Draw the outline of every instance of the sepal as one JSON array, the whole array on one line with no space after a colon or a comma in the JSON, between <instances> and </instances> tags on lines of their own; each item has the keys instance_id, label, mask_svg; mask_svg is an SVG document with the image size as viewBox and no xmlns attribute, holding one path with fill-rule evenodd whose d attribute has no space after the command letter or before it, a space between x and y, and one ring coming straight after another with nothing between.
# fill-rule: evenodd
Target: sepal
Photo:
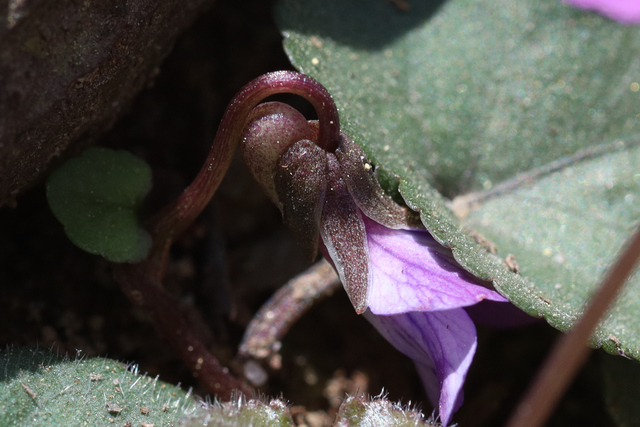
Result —
<instances>
[{"instance_id":1,"label":"sepal","mask_svg":"<svg viewBox=\"0 0 640 427\"><path fill-rule=\"evenodd\" d=\"M356 203L366 216L391 229L403 229L422 228L421 222L415 220L409 210L398 204L381 188L372 165L361 147L350 139L345 133L341 132L341 140L335 154L341 166L344 180Z\"/></svg>"},{"instance_id":2,"label":"sepal","mask_svg":"<svg viewBox=\"0 0 640 427\"><path fill-rule=\"evenodd\" d=\"M293 144L279 159L274 176L274 181L280 208L286 225L293 231L296 238L307 254L310 261L314 260L317 254L319 239L320 223L326 189L327 157L326 152L310 140L302 140Z\"/></svg>"},{"instance_id":3,"label":"sepal","mask_svg":"<svg viewBox=\"0 0 640 427\"><path fill-rule=\"evenodd\" d=\"M321 223L321 236L329 258L333 263L343 284L353 306L359 315L367 309L367 300L370 277L369 268L369 258L366 231L360 211L354 202L343 179L338 161L334 154L328 153L327 158L328 173L327 178L327 190Z\"/></svg>"}]
</instances>

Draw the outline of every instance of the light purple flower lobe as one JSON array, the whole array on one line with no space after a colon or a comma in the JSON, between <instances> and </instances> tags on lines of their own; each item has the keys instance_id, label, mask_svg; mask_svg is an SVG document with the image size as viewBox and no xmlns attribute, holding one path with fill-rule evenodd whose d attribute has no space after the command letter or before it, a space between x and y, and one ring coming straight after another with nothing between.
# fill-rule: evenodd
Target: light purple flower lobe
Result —
<instances>
[{"instance_id":1,"label":"light purple flower lobe","mask_svg":"<svg viewBox=\"0 0 640 427\"><path fill-rule=\"evenodd\" d=\"M508 301L496 292L476 284L444 254L445 249L424 230L391 230L365 217L371 271L368 298L368 306L372 313L379 315L389 315L417 311L428 311L445 310L473 305L485 299L504 302Z\"/></svg>"},{"instance_id":2,"label":"light purple flower lobe","mask_svg":"<svg viewBox=\"0 0 640 427\"><path fill-rule=\"evenodd\" d=\"M477 346L476 328L463 308L432 312L413 312L388 316L375 315L369 310L364 315L385 338L400 351L414 360L430 400L438 409L443 427L449 423L453 414L461 405L463 401L462 387Z\"/></svg>"},{"instance_id":3,"label":"light purple flower lobe","mask_svg":"<svg viewBox=\"0 0 640 427\"><path fill-rule=\"evenodd\" d=\"M578 8L594 11L611 19L627 25L640 24L640 0L562 0L566 3Z\"/></svg>"}]
</instances>

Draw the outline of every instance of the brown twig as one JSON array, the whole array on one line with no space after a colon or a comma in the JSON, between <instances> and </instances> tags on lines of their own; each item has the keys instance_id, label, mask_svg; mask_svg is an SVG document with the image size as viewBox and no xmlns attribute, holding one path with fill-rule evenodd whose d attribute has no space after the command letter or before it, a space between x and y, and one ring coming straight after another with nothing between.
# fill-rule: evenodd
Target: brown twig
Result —
<instances>
[{"instance_id":1,"label":"brown twig","mask_svg":"<svg viewBox=\"0 0 640 427\"><path fill-rule=\"evenodd\" d=\"M555 407L560 397L564 392L588 356L590 349L587 345L588 340L603 316L617 297L623 285L638 263L640 256L640 227L635 234L612 267L596 294L592 298L584 314L570 332L558 340L529 390L512 415L506 427L533 427L542 426Z\"/></svg>"}]
</instances>

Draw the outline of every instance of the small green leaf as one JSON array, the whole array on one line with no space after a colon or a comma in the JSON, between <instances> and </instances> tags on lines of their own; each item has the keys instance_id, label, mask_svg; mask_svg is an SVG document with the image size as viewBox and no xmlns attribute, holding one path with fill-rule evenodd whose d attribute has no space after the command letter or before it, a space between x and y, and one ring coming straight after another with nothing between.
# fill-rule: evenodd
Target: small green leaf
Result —
<instances>
[{"instance_id":1,"label":"small green leaf","mask_svg":"<svg viewBox=\"0 0 640 427\"><path fill-rule=\"evenodd\" d=\"M100 255L112 262L139 262L146 257L151 245L151 239L147 232L141 228L138 222L136 211L151 187L151 171L146 163L126 151L116 151L105 148L88 148L81 157L69 160L51 174L47 183L47 198L52 211L58 220L63 224L66 234L75 245L90 253Z\"/></svg>"},{"instance_id":2,"label":"small green leaf","mask_svg":"<svg viewBox=\"0 0 640 427\"><path fill-rule=\"evenodd\" d=\"M294 65L326 86L338 104L343 127L386 175L400 177L399 191L409 206L421 212L422 221L438 241L452 248L459 263L478 277L493 282L496 288L527 313L543 317L554 327L567 331L575 322L616 255L640 220L640 27L621 26L594 13L577 10L558 0L501 0L485 2L470 0L410 2L410 11L399 11L392 3L369 0L281 0L277 15L285 40L285 47ZM592 338L592 345L640 359L640 273L631 278L623 297ZM478 197L458 218L447 206L457 197ZM497 245L497 255L484 249L476 232L482 233ZM522 269L519 275L511 271L503 260L512 253Z\"/></svg>"},{"instance_id":3,"label":"small green leaf","mask_svg":"<svg viewBox=\"0 0 640 427\"><path fill-rule=\"evenodd\" d=\"M138 426L144 423L160 426L177 425L181 418L197 414L198 402L189 398L188 393L175 386L132 372L132 367L113 360L98 358L75 360L59 357L45 350L26 348L10 349L0 353L0 425L8 427L92 426L127 425Z\"/></svg>"}]
</instances>

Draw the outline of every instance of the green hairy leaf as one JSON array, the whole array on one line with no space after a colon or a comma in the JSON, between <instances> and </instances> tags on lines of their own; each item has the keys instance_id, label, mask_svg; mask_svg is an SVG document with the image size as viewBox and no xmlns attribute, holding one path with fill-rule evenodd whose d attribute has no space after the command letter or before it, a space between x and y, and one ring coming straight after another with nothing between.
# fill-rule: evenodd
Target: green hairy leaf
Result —
<instances>
[{"instance_id":1,"label":"green hairy leaf","mask_svg":"<svg viewBox=\"0 0 640 427\"><path fill-rule=\"evenodd\" d=\"M247 399L239 395L228 402L205 403L191 398L189 393L176 386L137 373L137 367L105 358L72 358L58 356L46 350L31 348L10 348L0 353L0 363L3 368L0 372L0 423L3 427L76 426L144 425L194 427L213 425L224 427L262 426L267 427L291 427L295 425L287 405L281 399ZM405 426L440 425L434 422L424 420L419 411L406 408L380 397L368 399L360 397L347 397L342 405L333 425L348 426L365 426L380 425L401 427Z\"/></svg>"},{"instance_id":2,"label":"green hairy leaf","mask_svg":"<svg viewBox=\"0 0 640 427\"><path fill-rule=\"evenodd\" d=\"M0 372L0 425L7 427L93 426L126 425L138 426L145 423L163 426L176 425L181 418L195 414L198 409L197 403L188 397L188 393L175 386L132 372L132 367L116 361L101 358L83 359L60 358L46 350L27 348L6 350L0 354L0 362L3 368Z\"/></svg>"},{"instance_id":3,"label":"green hairy leaf","mask_svg":"<svg viewBox=\"0 0 640 427\"><path fill-rule=\"evenodd\" d=\"M545 318L552 326L564 331L572 327L622 245L640 223L640 28L619 25L596 14L574 9L557 0L409 2L410 10L402 11L390 1L282 0L277 14L285 39L285 48L295 66L325 84L337 102L345 131L370 154L391 190L396 185L407 204L420 212L425 225L441 243L452 248L458 261L477 277L492 281L497 289L525 312ZM640 273L629 281L623 297L592 338L593 345L640 360Z\"/></svg>"},{"instance_id":4,"label":"green hairy leaf","mask_svg":"<svg viewBox=\"0 0 640 427\"><path fill-rule=\"evenodd\" d=\"M60 357L46 350L30 348L9 349L0 354L0 363L3 369L0 373L0 425L4 427L97 426L125 425L138 426L142 425L196 427L210 425L225 427L263 426L268 427L294 427L288 405L276 398L267 403L257 399L248 400L240 396L229 402L221 403L217 401L209 404L194 399L179 387L137 373L137 367L105 358L76 358Z\"/></svg>"},{"instance_id":5,"label":"green hairy leaf","mask_svg":"<svg viewBox=\"0 0 640 427\"><path fill-rule=\"evenodd\" d=\"M196 416L186 418L181 421L180 427L197 427L211 425L212 420L215 420L214 425L218 427L243 427L250 426L281 427L293 427L294 425L291 415L288 408L285 403L277 399L272 400L268 403L255 399L247 400L240 397L233 401L222 403L215 403L205 408Z\"/></svg>"}]
</instances>

